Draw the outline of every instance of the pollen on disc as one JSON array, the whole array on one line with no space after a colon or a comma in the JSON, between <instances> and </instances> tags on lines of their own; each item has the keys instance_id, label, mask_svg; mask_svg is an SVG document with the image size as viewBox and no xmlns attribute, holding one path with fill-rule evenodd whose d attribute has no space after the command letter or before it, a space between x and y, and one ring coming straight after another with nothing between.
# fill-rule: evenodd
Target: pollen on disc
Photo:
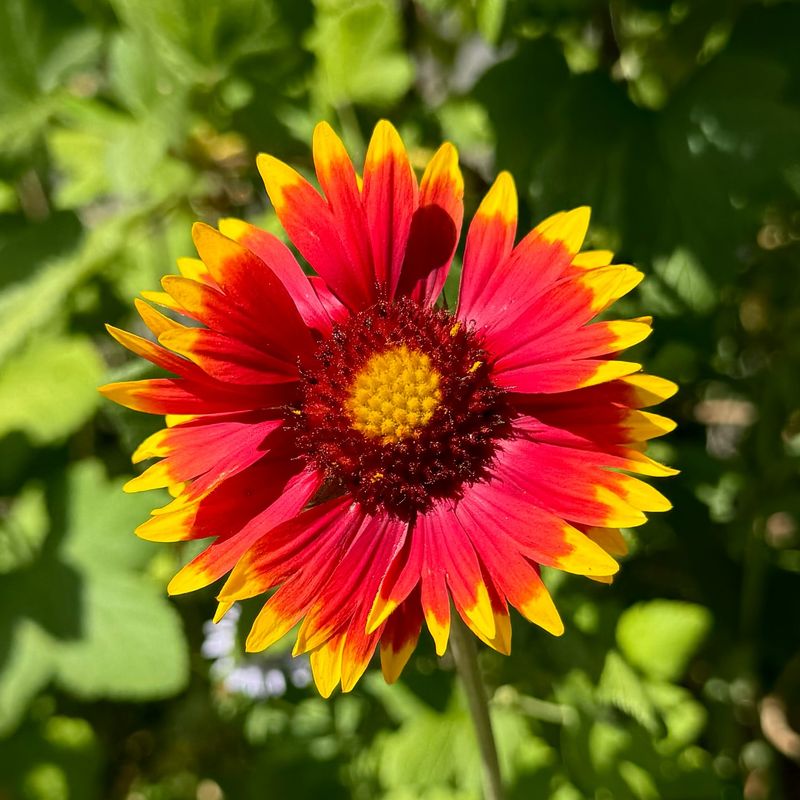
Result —
<instances>
[{"instance_id":1,"label":"pollen on disc","mask_svg":"<svg viewBox=\"0 0 800 800\"><path fill-rule=\"evenodd\" d=\"M441 400L440 375L433 366L427 354L402 345L372 356L354 378L345 405L354 428L370 438L381 438L385 444L413 436L430 422Z\"/></svg>"}]
</instances>

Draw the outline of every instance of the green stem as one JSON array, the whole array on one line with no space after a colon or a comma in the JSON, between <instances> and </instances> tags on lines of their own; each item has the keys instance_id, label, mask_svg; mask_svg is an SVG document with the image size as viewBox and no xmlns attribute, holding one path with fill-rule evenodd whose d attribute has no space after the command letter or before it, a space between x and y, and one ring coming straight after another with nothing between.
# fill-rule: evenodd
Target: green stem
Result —
<instances>
[{"instance_id":1,"label":"green stem","mask_svg":"<svg viewBox=\"0 0 800 800\"><path fill-rule=\"evenodd\" d=\"M481 757L485 800L503 800L504 794L497 752L489 714L487 694L480 673L477 658L477 650L473 636L467 628L458 614L454 612L450 640L455 664L465 691L476 734Z\"/></svg>"}]
</instances>

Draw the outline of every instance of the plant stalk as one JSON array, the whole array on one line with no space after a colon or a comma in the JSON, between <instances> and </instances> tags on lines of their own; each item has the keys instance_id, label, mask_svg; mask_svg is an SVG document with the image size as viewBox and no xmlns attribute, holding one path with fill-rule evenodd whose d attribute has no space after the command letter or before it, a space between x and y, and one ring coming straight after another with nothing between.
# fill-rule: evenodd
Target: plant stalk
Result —
<instances>
[{"instance_id":1,"label":"plant stalk","mask_svg":"<svg viewBox=\"0 0 800 800\"><path fill-rule=\"evenodd\" d=\"M489 713L487 693L480 674L477 657L477 648L472 634L461 619L459 613L454 613L451 627L450 640L454 661L467 697L469 708L477 738L481 759L485 800L505 800L496 746Z\"/></svg>"}]
</instances>

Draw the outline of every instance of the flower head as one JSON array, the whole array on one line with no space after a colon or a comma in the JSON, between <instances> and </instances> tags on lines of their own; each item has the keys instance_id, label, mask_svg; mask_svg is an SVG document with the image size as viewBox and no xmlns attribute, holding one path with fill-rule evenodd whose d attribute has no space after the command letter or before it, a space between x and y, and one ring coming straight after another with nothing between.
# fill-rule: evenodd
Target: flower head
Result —
<instances>
[{"instance_id":1,"label":"flower head","mask_svg":"<svg viewBox=\"0 0 800 800\"><path fill-rule=\"evenodd\" d=\"M168 486L175 498L137 529L142 538L159 541L212 540L171 580L170 593L189 592L228 576L220 591L218 617L243 598L266 597L246 642L249 650L263 650L300 623L294 653L308 652L320 692L353 688L379 643L385 679L396 680L426 624L441 655L447 646L452 606L479 638L502 653L510 651L509 605L549 632L560 635L564 625L540 576L541 564L608 582L625 547L618 528L642 524L646 513L670 508L663 496L630 473L657 476L673 472L644 454L644 442L673 428L669 419L641 410L673 394L675 386L613 356L649 335L651 319L592 321L643 277L631 266L611 265L611 252L579 252L590 220L586 207L552 216L515 244L518 202L511 176L501 172L468 228L457 308L452 314L437 305L459 237L463 212L463 184L454 147L445 143L430 160L419 185L395 128L381 121L372 136L360 178L333 129L323 122L315 129L312 155L322 195L294 169L267 155L257 161L275 211L295 248L316 274L307 277L291 250L274 236L238 220L221 220L218 230L198 223L192 232L200 258L179 261L180 275L163 278L163 292L145 293L146 299L174 313L170 316L139 300L136 307L158 343L111 327L120 343L176 376L107 385L102 391L125 407L166 416L166 427L139 446L133 460L160 459L126 486L132 491Z\"/></svg>"}]
</instances>

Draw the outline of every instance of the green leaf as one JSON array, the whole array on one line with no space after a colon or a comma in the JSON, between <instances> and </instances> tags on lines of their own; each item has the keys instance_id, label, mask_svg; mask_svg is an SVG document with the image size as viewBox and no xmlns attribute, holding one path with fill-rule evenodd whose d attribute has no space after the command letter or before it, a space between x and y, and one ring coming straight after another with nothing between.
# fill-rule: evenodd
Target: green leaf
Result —
<instances>
[{"instance_id":1,"label":"green leaf","mask_svg":"<svg viewBox=\"0 0 800 800\"><path fill-rule=\"evenodd\" d=\"M51 131L48 137L48 144L54 163L61 174L61 181L56 189L54 199L57 206L63 209L78 208L108 193L109 182L106 170L106 159L102 157L106 144L106 139L96 126L76 129L56 128Z\"/></svg>"},{"instance_id":2,"label":"green leaf","mask_svg":"<svg viewBox=\"0 0 800 800\"><path fill-rule=\"evenodd\" d=\"M654 259L654 276L645 281L642 287L644 301L655 313L674 316L690 310L698 314L708 314L717 304L717 294L712 283L696 257L686 248L678 248L668 257Z\"/></svg>"},{"instance_id":3,"label":"green leaf","mask_svg":"<svg viewBox=\"0 0 800 800\"><path fill-rule=\"evenodd\" d=\"M188 167L168 155L169 146L180 147L184 141L188 122L185 93L158 94L148 111L135 117L125 113L113 111L94 101L77 101L64 106L62 113L62 126L51 130L48 136L48 143L55 165L62 176L55 193L55 202L61 208L79 208L106 196L113 196L131 205L154 202L166 196L180 195L189 188Z\"/></svg>"},{"instance_id":4,"label":"green leaf","mask_svg":"<svg viewBox=\"0 0 800 800\"><path fill-rule=\"evenodd\" d=\"M35 444L44 444L64 438L84 422L94 412L99 400L96 388L102 379L104 366L94 347L86 338L73 337L35 340L21 353L7 362L0 372L0 435L16 430L24 432Z\"/></svg>"},{"instance_id":5,"label":"green leaf","mask_svg":"<svg viewBox=\"0 0 800 800\"><path fill-rule=\"evenodd\" d=\"M135 536L133 531L147 516L150 510L162 504L167 496L166 492L152 492L129 494L122 491L125 478L108 479L100 462L88 460L78 462L71 467L64 490L68 503L58 512L63 516L57 523L66 532L59 550L66 562L78 566L83 573L107 574L109 570L120 572L138 570L146 565L160 548Z\"/></svg>"},{"instance_id":6,"label":"green leaf","mask_svg":"<svg viewBox=\"0 0 800 800\"><path fill-rule=\"evenodd\" d=\"M704 607L686 602L667 600L654 600L632 606L621 615L616 632L617 643L628 661L649 677L657 680L678 681L685 671L690 660L707 635L712 621L710 612Z\"/></svg>"},{"instance_id":7,"label":"green leaf","mask_svg":"<svg viewBox=\"0 0 800 800\"><path fill-rule=\"evenodd\" d=\"M32 561L40 550L48 528L48 518L41 486L29 484L12 503L10 509L0 517L0 574L8 573Z\"/></svg>"},{"instance_id":8,"label":"green leaf","mask_svg":"<svg viewBox=\"0 0 800 800\"><path fill-rule=\"evenodd\" d=\"M119 215L89 232L77 245L68 249L63 243L61 250L34 249L34 255L26 258L16 267L14 277L16 281L5 286L0 296L0 364L13 353L22 347L36 331L53 327L64 313L70 294L80 285L99 270L115 260L142 216L147 216L150 211L143 210ZM45 241L54 234L51 225L43 223L27 229L29 233ZM11 256L5 247L1 252L4 261Z\"/></svg>"},{"instance_id":9,"label":"green leaf","mask_svg":"<svg viewBox=\"0 0 800 800\"><path fill-rule=\"evenodd\" d=\"M37 94L38 86L37 70L45 49L43 45L44 14L43 10L34 8L33 4L25 0L8 0L0 5L0 98L5 109L9 101L25 98L29 99Z\"/></svg>"},{"instance_id":10,"label":"green leaf","mask_svg":"<svg viewBox=\"0 0 800 800\"><path fill-rule=\"evenodd\" d=\"M88 461L74 466L67 485L69 502L64 512L64 527L68 533L60 551L66 563L76 568L85 581L84 607L82 636L61 645L56 671L59 682L77 695L95 697L162 697L173 693L184 685L188 665L179 618L159 587L137 573L152 557L154 546L136 538L132 531L158 501L152 494L127 495L122 492L122 480L107 481L99 463Z\"/></svg>"},{"instance_id":11,"label":"green leaf","mask_svg":"<svg viewBox=\"0 0 800 800\"><path fill-rule=\"evenodd\" d=\"M101 31L87 27L77 29L56 38L48 55L40 64L40 83L44 91L53 91L63 86L71 74L91 68L101 55L102 37Z\"/></svg>"},{"instance_id":12,"label":"green leaf","mask_svg":"<svg viewBox=\"0 0 800 800\"><path fill-rule=\"evenodd\" d=\"M7 0L0 5L0 137L4 160L10 157L28 156L33 153L52 116L58 112L60 103L67 95L65 88L74 74L87 69L97 60L102 40L101 32L88 27L75 27L75 18L70 15L55 14L41 3L24 0Z\"/></svg>"},{"instance_id":13,"label":"green leaf","mask_svg":"<svg viewBox=\"0 0 800 800\"><path fill-rule=\"evenodd\" d=\"M387 735L381 750L379 774L382 785L388 789L404 787L410 785L419 789L448 783L452 779L453 769L456 762L456 741L469 720L453 714L438 715L431 711L408 721L397 732Z\"/></svg>"},{"instance_id":14,"label":"green leaf","mask_svg":"<svg viewBox=\"0 0 800 800\"><path fill-rule=\"evenodd\" d=\"M159 81L163 87L168 86L172 91L174 79L172 75L164 73L157 59L150 58L151 46L148 38L127 30L113 37L109 50L109 81L114 92L121 102L137 115L142 115L159 101Z\"/></svg>"},{"instance_id":15,"label":"green leaf","mask_svg":"<svg viewBox=\"0 0 800 800\"><path fill-rule=\"evenodd\" d=\"M631 733L621 726L598 720L592 724L588 732L588 747L591 758L591 766L599 773L607 773L614 770L626 750L630 747L631 739Z\"/></svg>"},{"instance_id":16,"label":"green leaf","mask_svg":"<svg viewBox=\"0 0 800 800\"><path fill-rule=\"evenodd\" d=\"M655 783L653 778L646 769L630 761L622 761L619 765L619 769L620 775L636 798L639 800L660 800L661 796Z\"/></svg>"},{"instance_id":17,"label":"green leaf","mask_svg":"<svg viewBox=\"0 0 800 800\"><path fill-rule=\"evenodd\" d=\"M183 0L167 3L156 0L113 0L112 6L127 28L143 39L149 48L152 59L170 74L170 79L185 83L204 80L213 65L211 61L213 54L209 46L209 31L219 19L220 11L218 2L210 2L199 5Z\"/></svg>"},{"instance_id":18,"label":"green leaf","mask_svg":"<svg viewBox=\"0 0 800 800\"><path fill-rule=\"evenodd\" d=\"M188 671L186 648L179 617L159 586L142 574L156 547L135 537L133 527L145 518L147 511L160 501L149 495L126 495L121 491L122 479L108 480L100 463L83 460L48 485L49 531L38 557L6 575L0 588L0 733L15 725L31 697L52 678L73 694L88 698L161 698L175 693L185 685Z\"/></svg>"},{"instance_id":19,"label":"green leaf","mask_svg":"<svg viewBox=\"0 0 800 800\"><path fill-rule=\"evenodd\" d=\"M0 630L7 638L3 646L0 646L0 736L12 729L22 716L30 700L50 679L53 669L53 658L51 648L51 639L45 630L35 621L29 618L19 619L13 627L8 625L8 620L3 618L9 611L5 611L0 614Z\"/></svg>"},{"instance_id":20,"label":"green leaf","mask_svg":"<svg viewBox=\"0 0 800 800\"><path fill-rule=\"evenodd\" d=\"M487 162L493 156L494 144L490 122L482 105L470 99L459 98L450 100L438 109L438 115L444 137L454 143L462 157L478 163Z\"/></svg>"},{"instance_id":21,"label":"green leaf","mask_svg":"<svg viewBox=\"0 0 800 800\"><path fill-rule=\"evenodd\" d=\"M478 30L486 41L493 44L498 40L502 27L506 9L506 0L477 0L476 13L476 17Z\"/></svg>"},{"instance_id":22,"label":"green leaf","mask_svg":"<svg viewBox=\"0 0 800 800\"><path fill-rule=\"evenodd\" d=\"M656 744L659 751L668 754L677 753L695 742L706 725L707 717L706 709L695 699L690 692L682 687L664 683L649 683L648 692L664 720L668 735Z\"/></svg>"},{"instance_id":23,"label":"green leaf","mask_svg":"<svg viewBox=\"0 0 800 800\"><path fill-rule=\"evenodd\" d=\"M378 695L393 717L402 721L398 730L381 735L376 741L374 752L377 761L379 778L389 797L405 797L404 792L411 791L413 797L435 798L452 796L448 793L458 789L456 796L475 797L481 786L480 759L473 726L464 700L459 690L454 692L445 711L438 713L418 699L404 684L381 688L376 677L370 683L371 691ZM531 779L556 761L555 753L545 741L533 735L522 716L509 708L493 707L491 711L493 728L502 772L509 783Z\"/></svg>"},{"instance_id":24,"label":"green leaf","mask_svg":"<svg viewBox=\"0 0 800 800\"><path fill-rule=\"evenodd\" d=\"M151 583L138 576L109 571L107 575L93 574L86 580L82 600L85 609L81 621L81 637L60 643L55 669L56 680L63 687L77 696L86 698L154 699L172 695L185 685L188 663L180 619L174 609Z\"/></svg>"},{"instance_id":25,"label":"green leaf","mask_svg":"<svg viewBox=\"0 0 800 800\"><path fill-rule=\"evenodd\" d=\"M316 54L320 86L328 102L334 106L358 102L379 106L384 106L398 100L408 89L414 76L410 60L400 47L400 13L397 3L381 0L316 0L315 25L307 40L309 48Z\"/></svg>"},{"instance_id":26,"label":"green leaf","mask_svg":"<svg viewBox=\"0 0 800 800\"><path fill-rule=\"evenodd\" d=\"M616 651L610 650L607 655L598 689L598 699L617 708L634 719L652 734L659 730L659 720L652 701L643 683L639 677Z\"/></svg>"}]
</instances>

